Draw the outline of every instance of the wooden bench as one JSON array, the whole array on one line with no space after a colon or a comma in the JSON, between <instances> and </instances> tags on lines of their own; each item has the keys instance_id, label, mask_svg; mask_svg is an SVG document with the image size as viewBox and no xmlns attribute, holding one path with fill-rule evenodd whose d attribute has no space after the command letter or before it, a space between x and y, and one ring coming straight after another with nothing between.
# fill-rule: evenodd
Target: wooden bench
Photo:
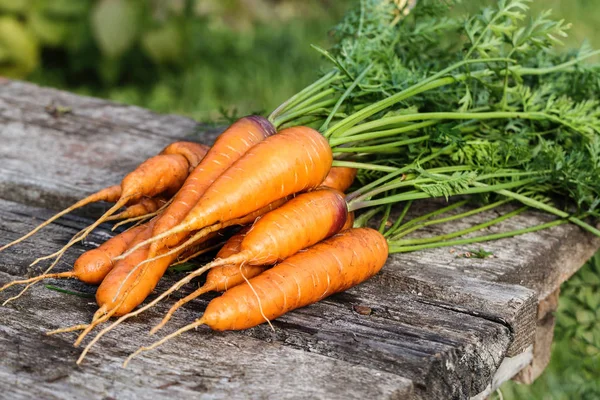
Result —
<instances>
[{"instance_id":1,"label":"wooden bench","mask_svg":"<svg viewBox=\"0 0 600 400\"><path fill-rule=\"evenodd\" d=\"M72 346L75 335L45 336L47 330L89 321L96 307L92 300L53 291L38 283L26 295L0 310L0 393L8 398L103 398L107 399L168 398L306 398L483 399L502 382L516 375L523 382L531 382L548 363L559 285L572 274L600 247L600 241L571 224L481 245L496 256L488 259L459 258L456 254L479 246L458 247L455 254L447 248L391 256L383 271L365 284L274 320L274 332L266 325L242 332L217 333L200 328L134 360L126 370L120 367L125 355L154 340L146 334L170 305L169 301L124 324L101 340L80 367L74 363L80 351ZM210 144L218 131L177 115L158 115L142 109L75 95L20 82L0 81L0 244L15 239L60 209L96 190L115 183L141 161L161 150L166 144L185 137ZM25 242L0 254L0 283L39 273L42 267L28 268L32 260L57 249L101 211L98 206L64 218ZM69 252L57 270L68 269L79 254L109 238L110 230L103 226ZM210 296L192 302L175 315L166 332L191 321L202 312ZM545 215L530 211L486 232L535 225L550 219ZM51 282L60 287L93 293L93 288L72 280ZM437 228L436 233L465 226L497 214L493 213ZM168 275L157 290L165 289L177 275Z\"/></svg>"}]
</instances>

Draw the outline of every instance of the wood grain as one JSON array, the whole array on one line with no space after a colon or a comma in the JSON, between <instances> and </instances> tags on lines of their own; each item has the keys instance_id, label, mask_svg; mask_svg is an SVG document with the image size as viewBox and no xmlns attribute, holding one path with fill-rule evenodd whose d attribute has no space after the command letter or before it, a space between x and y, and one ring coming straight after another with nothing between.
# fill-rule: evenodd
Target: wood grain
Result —
<instances>
[{"instance_id":1,"label":"wood grain","mask_svg":"<svg viewBox=\"0 0 600 400\"><path fill-rule=\"evenodd\" d=\"M244 332L214 333L202 328L135 360L127 370L119 367L124 356L152 339L145 335L151 324L157 323L169 302L121 326L99 342L81 368L73 364L80 351L72 347L73 335L46 337L46 330L88 321L96 308L92 300L55 292L38 285L19 300L0 310L0 390L14 398L29 398L34 395L49 398L92 397L136 398L141 397L188 398L203 395L214 398L468 398L489 392L530 359L536 331L538 301L556 290L600 245L599 240L568 224L548 230L483 244L394 255L378 276L358 287L275 320L275 332L264 325ZM59 209L96 190L115 183L134 166L176 139L191 138L210 144L218 131L182 117L155 114L143 109L70 94L21 82L7 81L0 85L0 199L0 244L16 238ZM56 250L106 206L101 204L60 220L29 240L0 254L0 283L40 272L27 266L37 256ZM477 234L485 234L547 222L549 216L530 211ZM415 234L419 236L443 233L477 224L513 207L508 207L446 225L431 227ZM78 254L103 242L111 235L105 227L71 250L57 269L67 270ZM209 297L190 302L176 315L167 332L196 318L208 303ZM480 246L496 256L486 259L458 258L457 254ZM84 292L93 292L93 288L71 280L51 282L55 285ZM440 206L440 202L426 202L413 210L412 216ZM57 105L70 109L59 116L46 108ZM178 277L170 275L158 285L158 292ZM189 286L176 297L190 293Z\"/></svg>"}]
</instances>

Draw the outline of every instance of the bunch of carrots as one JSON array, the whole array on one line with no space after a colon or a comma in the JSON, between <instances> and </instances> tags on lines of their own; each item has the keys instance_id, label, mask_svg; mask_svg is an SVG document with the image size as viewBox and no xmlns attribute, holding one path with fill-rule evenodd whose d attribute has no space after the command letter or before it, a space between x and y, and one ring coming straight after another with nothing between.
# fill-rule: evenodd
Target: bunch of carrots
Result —
<instances>
[{"instance_id":1,"label":"bunch of carrots","mask_svg":"<svg viewBox=\"0 0 600 400\"><path fill-rule=\"evenodd\" d=\"M119 316L88 343L78 362L102 336L127 319L144 312L207 271L206 284L175 303L152 333L164 326L179 307L209 291L225 292L210 302L202 317L141 351L146 350L202 324L216 330L247 329L361 283L378 273L391 253L499 239L571 222L600 237L590 218L599 216L600 184L590 177L600 172L600 111L592 90L572 95L573 83L581 80L582 61L598 53L589 51L566 60L551 53L551 41L564 34L564 23L551 21L545 13L525 27L519 27L528 0L500 0L496 9L486 9L462 22L443 16L454 1L420 0L417 4L390 0L363 0L336 29L339 39L331 52L317 49L333 62L333 69L282 104L267 117L245 116L224 130L211 148L191 142L175 142L125 176L120 185L105 188L63 211L24 236L2 247L0 251L21 242L67 212L99 200L115 203L102 217L73 237L62 249L33 263L55 257L43 275L7 283L0 291L17 284L28 285L14 299L35 283L48 278L74 278L99 286L95 296L99 307L91 322L50 332L81 331L76 346L98 325ZM135 224L98 247L81 255L70 272L51 273L60 257L101 223L113 220ZM406 239L406 235L420 228L464 218L513 202L523 206L470 228L428 238ZM559 219L538 226L477 237L463 236L501 222L530 208L546 211ZM149 303L139 308L170 266L220 248L213 261L189 273ZM404 222L413 201L458 197L459 201ZM551 200L556 193L571 199L579 208L574 212L557 208ZM453 34L468 40L462 53L442 41ZM466 211L436 218L470 203L484 203ZM585 70L586 74L600 74L600 69ZM565 160L565 150L578 155ZM539 49L548 57L540 60ZM441 42L431 46L432 38Z\"/></svg>"}]
</instances>

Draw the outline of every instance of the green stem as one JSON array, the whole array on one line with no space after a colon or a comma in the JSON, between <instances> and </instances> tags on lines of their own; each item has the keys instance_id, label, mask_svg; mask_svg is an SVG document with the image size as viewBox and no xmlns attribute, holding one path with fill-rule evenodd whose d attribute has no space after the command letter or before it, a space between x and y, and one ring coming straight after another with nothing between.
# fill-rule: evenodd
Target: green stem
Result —
<instances>
[{"instance_id":1,"label":"green stem","mask_svg":"<svg viewBox=\"0 0 600 400\"><path fill-rule=\"evenodd\" d=\"M344 144L359 141L361 142L367 140L383 138L417 130L437 124L440 121L424 121L426 122L415 123L397 128L379 131L375 131L352 136L330 138L329 141L331 147L335 147Z\"/></svg>"},{"instance_id":2,"label":"green stem","mask_svg":"<svg viewBox=\"0 0 600 400\"><path fill-rule=\"evenodd\" d=\"M386 237L392 234L398 227L401 224L405 217L412 204L412 201L407 201L400 215L394 223L387 232L384 233L385 238Z\"/></svg>"},{"instance_id":3,"label":"green stem","mask_svg":"<svg viewBox=\"0 0 600 400\"><path fill-rule=\"evenodd\" d=\"M408 114L384 118L368 122L355 127L346 131L346 135L353 135L367 131L368 132L383 126L387 126L399 123L409 122L419 120L425 120L429 121L436 120L474 120L518 118L525 119L538 120L551 119L551 116L541 112L510 112L498 111L496 112L479 112L475 113L467 112L440 112L424 113Z\"/></svg>"},{"instance_id":4,"label":"green stem","mask_svg":"<svg viewBox=\"0 0 600 400\"><path fill-rule=\"evenodd\" d=\"M389 217L391 213L392 207L393 206L392 204L388 204L385 209L385 211L378 230L382 235L384 231L388 221Z\"/></svg>"},{"instance_id":5,"label":"green stem","mask_svg":"<svg viewBox=\"0 0 600 400\"><path fill-rule=\"evenodd\" d=\"M356 227L363 227L367 225L370 219L381 211L385 209L385 206L381 206L379 207L373 208L362 214L357 218L356 218L353 226Z\"/></svg>"},{"instance_id":6,"label":"green stem","mask_svg":"<svg viewBox=\"0 0 600 400\"><path fill-rule=\"evenodd\" d=\"M499 206L507 203L512 200L502 200L478 208L461 213L433 220L427 221L409 228L410 229L405 229L404 226L400 229L399 229L397 234L392 235L393 240L399 239L419 229L429 226L448 222L459 219L466 218L473 215L490 210Z\"/></svg>"},{"instance_id":7,"label":"green stem","mask_svg":"<svg viewBox=\"0 0 600 400\"><path fill-rule=\"evenodd\" d=\"M461 207L468 203L468 200L464 200L438 209L418 217L414 218L403 225L396 231L392 233L393 238L397 233L401 233L417 225L423 221L429 220L429 219L453 210L457 208Z\"/></svg>"},{"instance_id":8,"label":"green stem","mask_svg":"<svg viewBox=\"0 0 600 400\"><path fill-rule=\"evenodd\" d=\"M600 49L591 52L585 55L563 63L551 67L541 68L533 68L515 67L511 68L512 70L520 75L539 75L548 74L560 71L577 64L586 59L600 54Z\"/></svg>"},{"instance_id":9,"label":"green stem","mask_svg":"<svg viewBox=\"0 0 600 400\"><path fill-rule=\"evenodd\" d=\"M358 123L375 114L407 98L415 95L419 93L452 83L456 81L454 77L439 79L445 75L465 65L477 63L487 63L499 61L513 61L502 58L495 59L491 58L486 60L466 60L456 63L424 80L398 93L377 102L355 113L334 125L324 133L325 137L333 136L336 131L350 128Z\"/></svg>"},{"instance_id":10,"label":"green stem","mask_svg":"<svg viewBox=\"0 0 600 400\"><path fill-rule=\"evenodd\" d=\"M364 200L384 192L403 187L433 182L434 178L421 178L415 179L411 176L394 180L384 185L357 197L353 198L353 200L358 201ZM426 171L429 175L455 172L468 171L472 169L470 166L455 165L457 166L452 166L433 168ZM440 178L448 178L445 176L439 175Z\"/></svg>"},{"instance_id":11,"label":"green stem","mask_svg":"<svg viewBox=\"0 0 600 400\"><path fill-rule=\"evenodd\" d=\"M389 253L399 253L416 251L426 249L463 245L501 239L550 228L556 226L566 223L568 221L561 220L557 220L551 222L531 227L500 233L458 240L410 246L395 246L392 242L389 248Z\"/></svg>"},{"instance_id":12,"label":"green stem","mask_svg":"<svg viewBox=\"0 0 600 400\"><path fill-rule=\"evenodd\" d=\"M291 108L295 105L309 97L314 93L318 91L323 87L328 85L334 81L340 78L338 71L334 70L325 75L288 99L279 106L269 115L268 120L273 123L277 117L283 112Z\"/></svg>"},{"instance_id":13,"label":"green stem","mask_svg":"<svg viewBox=\"0 0 600 400\"><path fill-rule=\"evenodd\" d=\"M372 182L353 192L349 194L346 198L347 202L351 202L355 198L364 193L377 187L382 184L391 180L397 177L414 168L415 168L417 162L421 165L445 153L454 149L456 145L451 144L435 152L404 167L397 169L389 174Z\"/></svg>"},{"instance_id":14,"label":"green stem","mask_svg":"<svg viewBox=\"0 0 600 400\"><path fill-rule=\"evenodd\" d=\"M500 190L493 190L497 193L516 200L524 204L537 209L550 213L567 220L579 226L585 230L592 233L597 236L600 236L600 230L590 225L578 218L574 217L567 213L542 202L520 194L507 190L508 188L503 188ZM491 188L491 186L478 182L474 182L473 185L483 188Z\"/></svg>"},{"instance_id":15,"label":"green stem","mask_svg":"<svg viewBox=\"0 0 600 400\"><path fill-rule=\"evenodd\" d=\"M392 172L397 171L397 167L391 167L374 164L363 163L359 162L346 161L334 160L331 166L338 167L346 167L360 169L371 170L375 171Z\"/></svg>"},{"instance_id":16,"label":"green stem","mask_svg":"<svg viewBox=\"0 0 600 400\"><path fill-rule=\"evenodd\" d=\"M439 242L458 237L487 228L513 217L527 210L527 205L518 209L493 219L464 229L445 234L432 237L400 240L396 241L394 237L394 245L401 246L413 245L431 243Z\"/></svg>"},{"instance_id":17,"label":"green stem","mask_svg":"<svg viewBox=\"0 0 600 400\"><path fill-rule=\"evenodd\" d=\"M353 200L348 204L349 211L354 211L358 209L392 203L397 203L403 201L432 198L431 194L419 191L416 192L404 193L387 197L380 199L365 201L357 201ZM501 194L502 190L510 189L528 185L536 182L538 179L527 179L523 180L492 185L482 185L486 187L471 187L455 195L466 195L484 193L495 192ZM479 182L473 182L474 186Z\"/></svg>"},{"instance_id":18,"label":"green stem","mask_svg":"<svg viewBox=\"0 0 600 400\"><path fill-rule=\"evenodd\" d=\"M420 143L428 140L430 136L426 135L420 137L398 141L386 143L382 144L369 146L351 147L336 147L332 148L333 153L375 153L380 152L387 149L393 149L411 144Z\"/></svg>"},{"instance_id":19,"label":"green stem","mask_svg":"<svg viewBox=\"0 0 600 400\"><path fill-rule=\"evenodd\" d=\"M285 123L315 111L332 105L336 103L337 99L330 99L311 105L305 108L294 111L280 116L274 119L272 123L276 126L280 126Z\"/></svg>"},{"instance_id":20,"label":"green stem","mask_svg":"<svg viewBox=\"0 0 600 400\"><path fill-rule=\"evenodd\" d=\"M357 87L360 82L366 75L373 66L375 64L371 63L366 67L363 71L353 82L343 94L339 99L333 108L331 112L324 123L318 131L322 132L326 131L330 123L337 111L343 103L353 90Z\"/></svg>"}]
</instances>

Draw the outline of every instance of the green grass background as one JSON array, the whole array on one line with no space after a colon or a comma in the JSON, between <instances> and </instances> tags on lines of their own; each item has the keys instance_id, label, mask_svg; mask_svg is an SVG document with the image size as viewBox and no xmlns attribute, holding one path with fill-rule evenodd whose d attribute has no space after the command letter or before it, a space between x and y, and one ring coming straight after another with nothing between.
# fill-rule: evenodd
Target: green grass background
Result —
<instances>
[{"instance_id":1,"label":"green grass background","mask_svg":"<svg viewBox=\"0 0 600 400\"><path fill-rule=\"evenodd\" d=\"M311 47L311 43L326 47L328 43L328 31L354 1L314 0L0 0L0 74L23 79L75 92L142 106L160 112L177 113L205 121L218 121L224 115L232 116L270 110L315 78L324 62ZM531 387L508 382L492 397L510 399L600 399L600 255L563 286L557 318L557 326L551 365ZM533 10L553 8L554 14L573 23L566 46L579 46L586 37L595 48L600 48L600 0L534 0ZM493 0L464 0L466 7L476 7L481 3L494 4Z\"/></svg>"}]
</instances>

